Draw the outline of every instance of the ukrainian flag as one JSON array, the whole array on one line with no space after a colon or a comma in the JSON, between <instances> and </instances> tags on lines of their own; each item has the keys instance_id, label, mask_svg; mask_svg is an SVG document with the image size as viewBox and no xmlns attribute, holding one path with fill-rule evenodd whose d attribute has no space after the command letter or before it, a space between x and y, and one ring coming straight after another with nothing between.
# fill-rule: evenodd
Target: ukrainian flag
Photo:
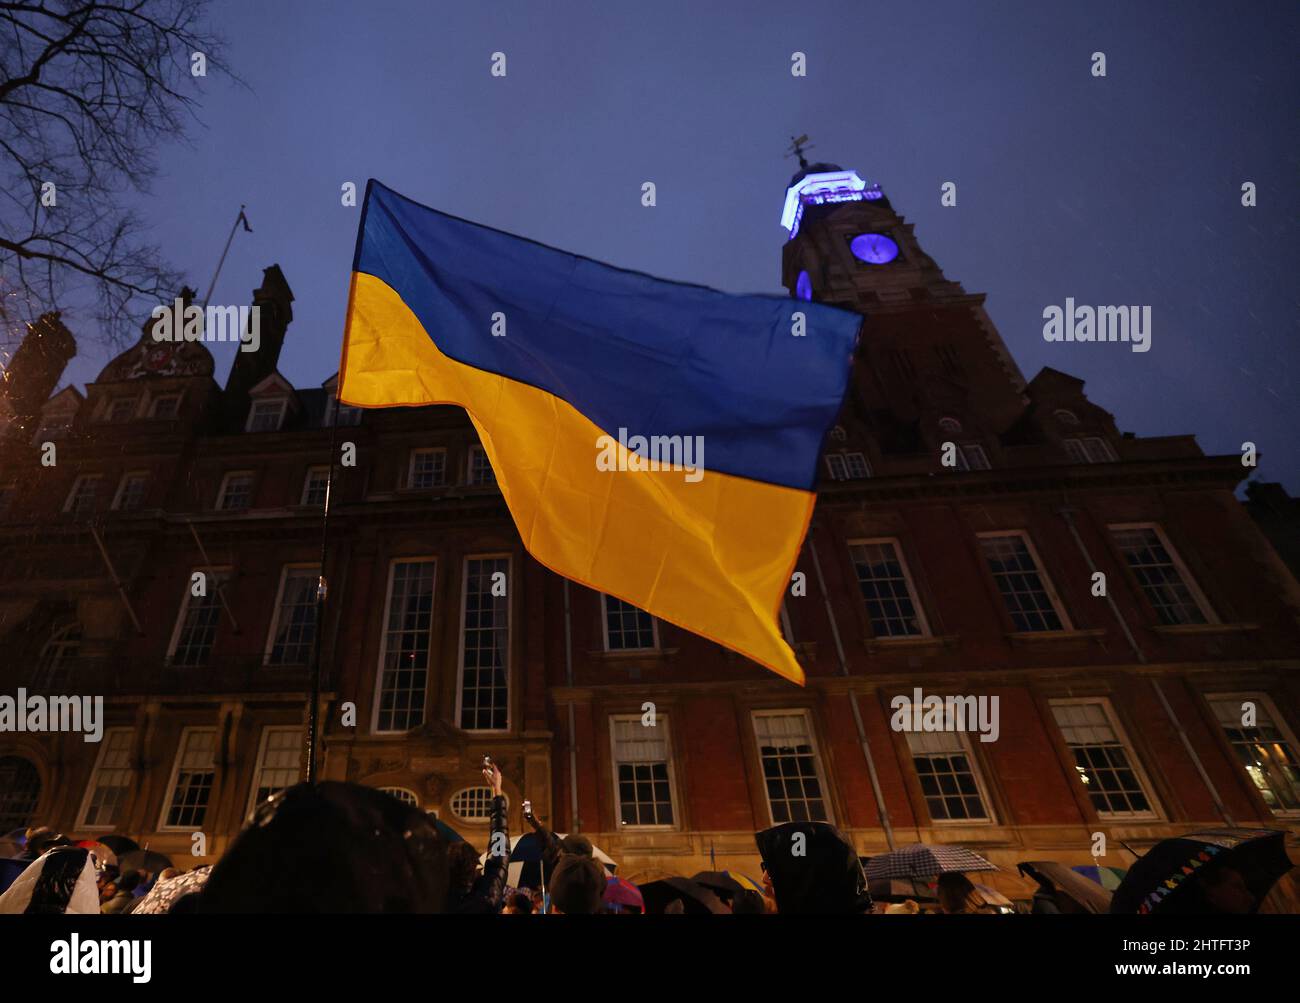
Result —
<instances>
[{"instance_id":1,"label":"ukrainian flag","mask_svg":"<svg viewBox=\"0 0 1300 1003\"><path fill-rule=\"evenodd\" d=\"M736 296L616 268L432 210L370 180L356 247L340 373L340 400L361 407L453 404L465 407L482 440L524 544L537 560L557 573L722 644L798 683L804 675L776 621L815 503L814 487L821 442L842 404L861 317L822 305L776 296ZM639 438L703 443L701 474L679 469L646 470Z\"/></svg>"}]
</instances>

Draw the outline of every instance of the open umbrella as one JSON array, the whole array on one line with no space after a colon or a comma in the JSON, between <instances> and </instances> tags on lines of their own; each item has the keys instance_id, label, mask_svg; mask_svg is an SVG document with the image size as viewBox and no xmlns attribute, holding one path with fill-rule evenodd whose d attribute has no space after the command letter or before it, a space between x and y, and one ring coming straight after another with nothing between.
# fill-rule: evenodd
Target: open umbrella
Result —
<instances>
[{"instance_id":1,"label":"open umbrella","mask_svg":"<svg viewBox=\"0 0 1300 1003\"><path fill-rule=\"evenodd\" d=\"M108 847L120 858L127 854L140 849L139 844L128 837L117 834L109 834L98 837L98 842Z\"/></svg>"},{"instance_id":2,"label":"open umbrella","mask_svg":"<svg viewBox=\"0 0 1300 1003\"><path fill-rule=\"evenodd\" d=\"M1285 830L1226 828L1189 833L1159 842L1131 866L1112 899L1111 913L1212 914L1254 912L1276 882L1293 867L1284 847Z\"/></svg>"},{"instance_id":3,"label":"open umbrella","mask_svg":"<svg viewBox=\"0 0 1300 1003\"><path fill-rule=\"evenodd\" d=\"M510 842L511 849L507 871L507 884L517 888L542 888L542 859L545 846L540 837L533 831L512 838ZM613 875L617 868L615 861L598 847L592 846L592 856L605 870L608 875ZM487 852L480 855L480 863L486 864ZM565 834L557 834L562 840Z\"/></svg>"},{"instance_id":4,"label":"open umbrella","mask_svg":"<svg viewBox=\"0 0 1300 1003\"><path fill-rule=\"evenodd\" d=\"M1093 865L1077 865L1071 869L1112 892L1119 887L1128 870L1124 868L1108 867Z\"/></svg>"},{"instance_id":5,"label":"open umbrella","mask_svg":"<svg viewBox=\"0 0 1300 1003\"><path fill-rule=\"evenodd\" d=\"M147 872L155 874L159 873L163 870L174 866L170 858L158 852L149 850L136 850L119 857L119 870L124 873L130 870L135 870L142 873Z\"/></svg>"},{"instance_id":6,"label":"open umbrella","mask_svg":"<svg viewBox=\"0 0 1300 1003\"><path fill-rule=\"evenodd\" d=\"M712 891L690 879L682 877L671 877L643 884L639 888L648 914L662 914L673 901L680 900L685 914L727 914L727 909Z\"/></svg>"},{"instance_id":7,"label":"open umbrella","mask_svg":"<svg viewBox=\"0 0 1300 1003\"><path fill-rule=\"evenodd\" d=\"M742 873L724 870L722 871L702 871L692 876L691 880L715 892L721 892L729 897L742 890L752 890L764 895L763 885L752 878Z\"/></svg>"},{"instance_id":8,"label":"open umbrella","mask_svg":"<svg viewBox=\"0 0 1300 1003\"><path fill-rule=\"evenodd\" d=\"M637 886L621 878L615 877L608 877L606 888L602 896L602 902L606 904L621 907L634 907L641 912L645 913L645 901Z\"/></svg>"},{"instance_id":9,"label":"open umbrella","mask_svg":"<svg viewBox=\"0 0 1300 1003\"><path fill-rule=\"evenodd\" d=\"M1014 913L1015 909L1013 902L1003 894L990 886L981 884L974 884L974 895L980 903L1000 913Z\"/></svg>"},{"instance_id":10,"label":"open umbrella","mask_svg":"<svg viewBox=\"0 0 1300 1003\"><path fill-rule=\"evenodd\" d=\"M1077 911L1096 914L1109 912L1112 895L1109 891L1080 873L1080 867L1071 868L1054 861L1026 861L1018 863L1017 868L1022 874L1041 884L1048 884L1056 891L1059 906L1061 896L1067 898L1077 907Z\"/></svg>"},{"instance_id":11,"label":"open umbrella","mask_svg":"<svg viewBox=\"0 0 1300 1003\"><path fill-rule=\"evenodd\" d=\"M960 846L942 845L913 844L871 858L865 870L868 880L895 878L930 878L947 873L958 873L996 871L998 867L977 854Z\"/></svg>"},{"instance_id":12,"label":"open umbrella","mask_svg":"<svg viewBox=\"0 0 1300 1003\"><path fill-rule=\"evenodd\" d=\"M94 840L82 840L75 845L89 849L95 859L99 868L110 867L118 867L118 857L111 848L101 842Z\"/></svg>"}]
</instances>

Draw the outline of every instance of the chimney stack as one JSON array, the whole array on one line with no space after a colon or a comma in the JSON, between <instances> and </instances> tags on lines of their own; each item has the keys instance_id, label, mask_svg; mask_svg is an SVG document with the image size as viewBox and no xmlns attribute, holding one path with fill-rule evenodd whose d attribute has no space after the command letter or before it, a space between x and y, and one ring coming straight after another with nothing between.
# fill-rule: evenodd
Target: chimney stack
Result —
<instances>
[{"instance_id":1,"label":"chimney stack","mask_svg":"<svg viewBox=\"0 0 1300 1003\"><path fill-rule=\"evenodd\" d=\"M253 292L253 306L257 312L256 320L250 315L249 324L258 323L259 343L256 351L244 351L242 345L236 351L225 389L225 413L229 424L237 425L243 421L249 402L249 393L257 384L276 371L285 336L293 316L292 307L294 296L279 266L274 264L264 270L262 286Z\"/></svg>"}]
</instances>

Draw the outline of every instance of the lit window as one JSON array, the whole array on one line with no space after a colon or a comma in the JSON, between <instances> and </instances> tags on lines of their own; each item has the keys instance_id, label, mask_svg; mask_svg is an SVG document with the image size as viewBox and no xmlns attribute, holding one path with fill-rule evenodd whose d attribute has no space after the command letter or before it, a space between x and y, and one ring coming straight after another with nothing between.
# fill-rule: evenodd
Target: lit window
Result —
<instances>
[{"instance_id":1,"label":"lit window","mask_svg":"<svg viewBox=\"0 0 1300 1003\"><path fill-rule=\"evenodd\" d=\"M79 826L86 828L113 828L118 824L123 806L132 787L132 774L130 755L133 733L132 728L111 728L105 732L88 789Z\"/></svg>"},{"instance_id":2,"label":"lit window","mask_svg":"<svg viewBox=\"0 0 1300 1003\"><path fill-rule=\"evenodd\" d=\"M65 503L64 511L78 515L85 514L94 511L102 480L100 475L80 475L76 480Z\"/></svg>"},{"instance_id":3,"label":"lit window","mask_svg":"<svg viewBox=\"0 0 1300 1003\"><path fill-rule=\"evenodd\" d=\"M229 569L208 571L199 568L202 595L195 595L194 576L187 580L185 596L171 645L170 664L178 666L199 666L207 663L214 642L221 613L220 590L229 576Z\"/></svg>"},{"instance_id":4,"label":"lit window","mask_svg":"<svg viewBox=\"0 0 1300 1003\"><path fill-rule=\"evenodd\" d=\"M609 595L603 595L606 647L608 651L648 650L657 648L657 631L654 619L650 614L630 604Z\"/></svg>"},{"instance_id":5,"label":"lit window","mask_svg":"<svg viewBox=\"0 0 1300 1003\"><path fill-rule=\"evenodd\" d=\"M319 566L306 567L285 567L282 575L275 615L272 623L265 664L274 665L305 665L309 663L315 638L317 617L317 590L319 579Z\"/></svg>"},{"instance_id":6,"label":"lit window","mask_svg":"<svg viewBox=\"0 0 1300 1003\"><path fill-rule=\"evenodd\" d=\"M281 427L287 407L287 398L280 398L255 400L250 407L246 431L251 432L271 432L278 431Z\"/></svg>"},{"instance_id":7,"label":"lit window","mask_svg":"<svg viewBox=\"0 0 1300 1003\"><path fill-rule=\"evenodd\" d=\"M136 415L139 404L139 397L118 397L111 401L105 414L105 421L112 423L120 423L132 420Z\"/></svg>"},{"instance_id":8,"label":"lit window","mask_svg":"<svg viewBox=\"0 0 1300 1003\"><path fill-rule=\"evenodd\" d=\"M412 449L408 472L408 487L417 490L424 490L444 485L446 470L446 450L439 448Z\"/></svg>"},{"instance_id":9,"label":"lit window","mask_svg":"<svg viewBox=\"0 0 1300 1003\"><path fill-rule=\"evenodd\" d=\"M254 476L251 471L228 472L223 479L218 498L217 509L224 511L240 511L250 508Z\"/></svg>"},{"instance_id":10,"label":"lit window","mask_svg":"<svg viewBox=\"0 0 1300 1003\"><path fill-rule=\"evenodd\" d=\"M468 463L468 483L472 486L483 486L494 485L496 481L495 473L489 461L485 449L481 446L475 445L470 447Z\"/></svg>"},{"instance_id":11,"label":"lit window","mask_svg":"<svg viewBox=\"0 0 1300 1003\"><path fill-rule=\"evenodd\" d=\"M509 613L508 590L510 563L508 556L478 558L467 558L465 562L462 614L460 703L460 727L467 730L497 730L508 728Z\"/></svg>"},{"instance_id":12,"label":"lit window","mask_svg":"<svg viewBox=\"0 0 1300 1003\"><path fill-rule=\"evenodd\" d=\"M217 732L213 729L191 729L183 731L162 820L161 828L176 828L197 829L203 825L215 780L215 767L214 752Z\"/></svg>"},{"instance_id":13,"label":"lit window","mask_svg":"<svg viewBox=\"0 0 1300 1003\"><path fill-rule=\"evenodd\" d=\"M979 775L965 735L955 731L908 731L905 736L931 819L935 821L991 821ZM913 710L910 702L900 711L908 716L903 719L910 721Z\"/></svg>"},{"instance_id":14,"label":"lit window","mask_svg":"<svg viewBox=\"0 0 1300 1003\"><path fill-rule=\"evenodd\" d=\"M423 723L430 660L436 562L432 558L394 562L391 567L380 663L379 691L376 706L375 730L381 732L407 731Z\"/></svg>"},{"instance_id":15,"label":"lit window","mask_svg":"<svg viewBox=\"0 0 1300 1003\"><path fill-rule=\"evenodd\" d=\"M754 712L753 721L772 824L794 821L830 821L824 799L821 768L808 717L804 710L773 712Z\"/></svg>"},{"instance_id":16,"label":"lit window","mask_svg":"<svg viewBox=\"0 0 1300 1003\"><path fill-rule=\"evenodd\" d=\"M646 727L640 715L611 717L612 748L615 788L620 824L629 827L672 827L675 822L674 803L670 770L670 754L667 719L665 715L656 715L654 727Z\"/></svg>"},{"instance_id":17,"label":"lit window","mask_svg":"<svg viewBox=\"0 0 1300 1003\"><path fill-rule=\"evenodd\" d=\"M1114 462L1116 457L1109 443L1105 439L1098 437L1072 437L1064 440L1064 446L1072 462L1079 463L1099 463Z\"/></svg>"},{"instance_id":18,"label":"lit window","mask_svg":"<svg viewBox=\"0 0 1300 1003\"><path fill-rule=\"evenodd\" d=\"M306 475L300 504L304 506L322 507L325 503L331 468L327 466L310 467Z\"/></svg>"},{"instance_id":19,"label":"lit window","mask_svg":"<svg viewBox=\"0 0 1300 1003\"><path fill-rule=\"evenodd\" d=\"M1062 614L1049 583L1042 572L1026 537L1019 533L980 536L980 546L1000 594L1017 631L1024 632L1052 631L1065 629Z\"/></svg>"},{"instance_id":20,"label":"lit window","mask_svg":"<svg viewBox=\"0 0 1300 1003\"><path fill-rule=\"evenodd\" d=\"M113 510L128 511L139 509L143 503L146 492L149 476L147 472L132 472L124 475L120 483L112 505Z\"/></svg>"},{"instance_id":21,"label":"lit window","mask_svg":"<svg viewBox=\"0 0 1300 1003\"><path fill-rule=\"evenodd\" d=\"M1144 782L1133 765L1135 761L1112 718L1108 703L1102 700L1061 700L1050 702L1054 717L1074 758L1078 776L1100 817L1153 817L1155 813Z\"/></svg>"},{"instance_id":22,"label":"lit window","mask_svg":"<svg viewBox=\"0 0 1300 1003\"><path fill-rule=\"evenodd\" d=\"M1156 526L1110 526L1112 536L1142 591L1154 609L1161 623L1166 625L1203 624L1210 620L1206 613L1209 609L1180 561Z\"/></svg>"},{"instance_id":23,"label":"lit window","mask_svg":"<svg viewBox=\"0 0 1300 1003\"><path fill-rule=\"evenodd\" d=\"M178 415L180 395L164 395L154 399L150 408L150 417L156 419L173 419Z\"/></svg>"},{"instance_id":24,"label":"lit window","mask_svg":"<svg viewBox=\"0 0 1300 1003\"><path fill-rule=\"evenodd\" d=\"M387 786L379 788L379 790L393 797L404 804L414 807L419 807L419 800L416 794L408 789L400 787Z\"/></svg>"},{"instance_id":25,"label":"lit window","mask_svg":"<svg viewBox=\"0 0 1300 1003\"><path fill-rule=\"evenodd\" d=\"M891 540L877 540L850 545L850 553L875 637L922 636L928 632L911 583L910 576L895 542Z\"/></svg>"},{"instance_id":26,"label":"lit window","mask_svg":"<svg viewBox=\"0 0 1300 1003\"><path fill-rule=\"evenodd\" d=\"M449 805L452 814L466 821L489 821L491 805L494 797L492 789L486 786L476 786L459 790L450 798Z\"/></svg>"},{"instance_id":27,"label":"lit window","mask_svg":"<svg viewBox=\"0 0 1300 1003\"><path fill-rule=\"evenodd\" d=\"M300 776L300 765L302 738L299 727L268 727L263 729L248 811L299 782Z\"/></svg>"},{"instance_id":28,"label":"lit window","mask_svg":"<svg viewBox=\"0 0 1300 1003\"><path fill-rule=\"evenodd\" d=\"M1213 696L1208 699L1218 721L1246 773L1269 809L1279 815L1300 814L1300 763L1294 738L1283 726L1270 700L1264 694L1245 694L1240 696Z\"/></svg>"}]
</instances>

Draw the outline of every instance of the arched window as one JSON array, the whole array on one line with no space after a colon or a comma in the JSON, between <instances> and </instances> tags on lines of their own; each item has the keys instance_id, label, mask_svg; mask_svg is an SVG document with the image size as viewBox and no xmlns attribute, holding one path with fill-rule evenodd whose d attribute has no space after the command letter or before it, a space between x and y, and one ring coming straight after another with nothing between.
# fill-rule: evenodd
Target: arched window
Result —
<instances>
[{"instance_id":1,"label":"arched window","mask_svg":"<svg viewBox=\"0 0 1300 1003\"><path fill-rule=\"evenodd\" d=\"M842 442L847 440L847 434L843 426L837 425L831 429L830 437L834 440Z\"/></svg>"},{"instance_id":2,"label":"arched window","mask_svg":"<svg viewBox=\"0 0 1300 1003\"><path fill-rule=\"evenodd\" d=\"M31 762L20 756L0 756L0 833L31 826L41 791L39 772Z\"/></svg>"},{"instance_id":3,"label":"arched window","mask_svg":"<svg viewBox=\"0 0 1300 1003\"><path fill-rule=\"evenodd\" d=\"M450 800L449 805L453 814L466 821L487 821L490 815L490 807L493 797L492 788L485 786L476 786L463 789L455 793Z\"/></svg>"},{"instance_id":4,"label":"arched window","mask_svg":"<svg viewBox=\"0 0 1300 1003\"><path fill-rule=\"evenodd\" d=\"M419 799L415 792L402 787L389 786L379 788L382 792L386 793L400 801L413 807L419 807Z\"/></svg>"},{"instance_id":5,"label":"arched window","mask_svg":"<svg viewBox=\"0 0 1300 1003\"><path fill-rule=\"evenodd\" d=\"M1079 424L1079 419L1075 413L1066 409L1059 409L1053 412L1054 418L1062 424L1067 425L1074 426Z\"/></svg>"},{"instance_id":6,"label":"arched window","mask_svg":"<svg viewBox=\"0 0 1300 1003\"><path fill-rule=\"evenodd\" d=\"M962 423L953 417L945 417L939 420L938 426L941 431L949 433L960 433L962 430Z\"/></svg>"}]
</instances>

